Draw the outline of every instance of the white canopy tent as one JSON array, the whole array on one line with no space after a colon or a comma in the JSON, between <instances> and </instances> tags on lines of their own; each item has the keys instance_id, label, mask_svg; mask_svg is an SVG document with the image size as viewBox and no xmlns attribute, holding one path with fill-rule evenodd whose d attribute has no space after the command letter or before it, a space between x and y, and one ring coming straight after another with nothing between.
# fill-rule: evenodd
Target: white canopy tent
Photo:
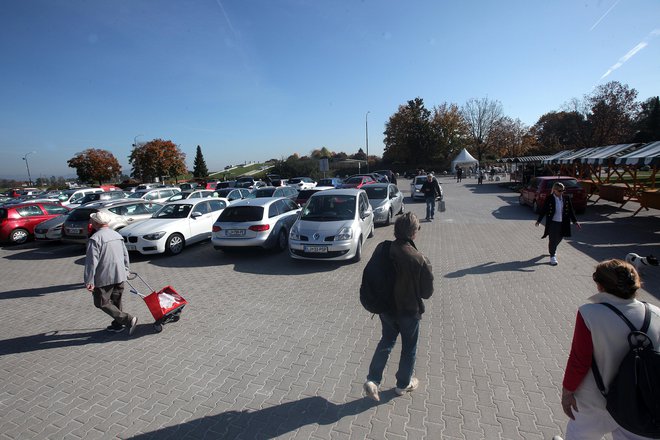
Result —
<instances>
[{"instance_id":1,"label":"white canopy tent","mask_svg":"<svg viewBox=\"0 0 660 440\"><path fill-rule=\"evenodd\" d=\"M454 158L451 163L451 173L455 172L457 166L462 168L468 166L477 165L479 160L475 159L465 148Z\"/></svg>"}]
</instances>

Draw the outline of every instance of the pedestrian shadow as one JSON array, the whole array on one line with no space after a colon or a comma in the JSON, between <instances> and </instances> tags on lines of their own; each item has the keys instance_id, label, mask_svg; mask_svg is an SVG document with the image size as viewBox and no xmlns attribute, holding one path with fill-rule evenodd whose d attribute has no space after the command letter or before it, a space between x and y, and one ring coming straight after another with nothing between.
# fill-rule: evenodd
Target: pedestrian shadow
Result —
<instances>
[{"instance_id":1,"label":"pedestrian shadow","mask_svg":"<svg viewBox=\"0 0 660 440\"><path fill-rule=\"evenodd\" d=\"M83 289L86 287L81 283L72 283L74 284L69 284L53 286L49 286L38 288L22 289L10 291L0 292L0 300L43 296L50 293L58 293L68 291Z\"/></svg>"},{"instance_id":2,"label":"pedestrian shadow","mask_svg":"<svg viewBox=\"0 0 660 440\"><path fill-rule=\"evenodd\" d=\"M223 413L194 420L181 424L138 435L130 438L140 440L170 438L211 438L234 439L238 437L248 439L271 439L297 430L310 424L327 425L336 423L344 417L353 416L372 408L389 402L396 396L393 389L380 393L380 403L367 398L364 398L337 405L319 396L307 397L297 401L289 402L255 411L228 411Z\"/></svg>"},{"instance_id":3,"label":"pedestrian shadow","mask_svg":"<svg viewBox=\"0 0 660 440\"><path fill-rule=\"evenodd\" d=\"M546 257L542 255L523 261L512 261L501 263L490 262L452 272L446 274L444 278L460 278L467 275L479 275L497 272L534 272L533 266L543 265L546 263L539 263L540 260Z\"/></svg>"},{"instance_id":4,"label":"pedestrian shadow","mask_svg":"<svg viewBox=\"0 0 660 440\"><path fill-rule=\"evenodd\" d=\"M120 333L113 333L109 332L104 329L73 329L59 330L33 335L14 338L10 339L0 340L0 356L23 353L41 350L105 343L112 341L135 339L139 337L157 332L153 330L149 332L145 331L145 327L151 327L151 325L144 324L138 325L133 335L128 336L126 329Z\"/></svg>"}]
</instances>

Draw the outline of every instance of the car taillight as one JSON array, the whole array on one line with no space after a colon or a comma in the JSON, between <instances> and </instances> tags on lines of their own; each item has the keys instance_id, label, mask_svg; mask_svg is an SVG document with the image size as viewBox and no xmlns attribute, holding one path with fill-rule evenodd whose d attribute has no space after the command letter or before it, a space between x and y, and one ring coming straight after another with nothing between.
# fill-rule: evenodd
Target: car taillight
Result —
<instances>
[{"instance_id":1,"label":"car taillight","mask_svg":"<svg viewBox=\"0 0 660 440\"><path fill-rule=\"evenodd\" d=\"M223 229L219 226L214 225L212 228L212 232L218 232L222 230Z\"/></svg>"},{"instance_id":2,"label":"car taillight","mask_svg":"<svg viewBox=\"0 0 660 440\"><path fill-rule=\"evenodd\" d=\"M88 235L92 235L93 231L94 231L93 227L92 222L89 222L88 225Z\"/></svg>"},{"instance_id":3,"label":"car taillight","mask_svg":"<svg viewBox=\"0 0 660 440\"><path fill-rule=\"evenodd\" d=\"M253 225L248 228L249 229L253 231L259 232L266 231L270 229L270 225L266 224L264 225Z\"/></svg>"}]
</instances>

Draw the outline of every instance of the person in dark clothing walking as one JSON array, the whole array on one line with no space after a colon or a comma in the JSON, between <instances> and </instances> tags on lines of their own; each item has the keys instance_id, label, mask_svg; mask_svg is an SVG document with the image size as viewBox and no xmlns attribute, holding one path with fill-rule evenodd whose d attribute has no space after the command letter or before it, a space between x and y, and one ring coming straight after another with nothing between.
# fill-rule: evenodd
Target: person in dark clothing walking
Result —
<instances>
[{"instance_id":1,"label":"person in dark clothing walking","mask_svg":"<svg viewBox=\"0 0 660 440\"><path fill-rule=\"evenodd\" d=\"M542 238L549 236L548 248L550 256L550 264L556 266L558 262L556 255L556 250L563 237L571 237L571 222L575 224L580 230L581 227L575 215L570 198L563 195L566 186L559 182L555 182L552 188L552 194L547 197L537 219L535 226L538 227L543 217L546 217L544 232Z\"/></svg>"},{"instance_id":2,"label":"person in dark clothing walking","mask_svg":"<svg viewBox=\"0 0 660 440\"><path fill-rule=\"evenodd\" d=\"M420 191L423 193L425 199L426 205L426 221L432 221L434 217L435 207L435 200L442 196L441 189L438 182L431 173L427 175L427 180L423 183Z\"/></svg>"},{"instance_id":3,"label":"person in dark clothing walking","mask_svg":"<svg viewBox=\"0 0 660 440\"><path fill-rule=\"evenodd\" d=\"M382 380L383 372L397 338L400 333L402 345L401 354L397 373L395 393L401 396L418 388L419 380L413 376L419 332L419 323L425 310L422 299L429 299L433 293L433 280L432 267L427 257L418 251L413 241L420 227L417 217L410 211L397 218L394 227L395 241L391 243L390 254L396 274L393 291L394 309L379 315L382 326L382 335L371 361L364 389L366 395L376 401L380 401L378 389Z\"/></svg>"}]
</instances>

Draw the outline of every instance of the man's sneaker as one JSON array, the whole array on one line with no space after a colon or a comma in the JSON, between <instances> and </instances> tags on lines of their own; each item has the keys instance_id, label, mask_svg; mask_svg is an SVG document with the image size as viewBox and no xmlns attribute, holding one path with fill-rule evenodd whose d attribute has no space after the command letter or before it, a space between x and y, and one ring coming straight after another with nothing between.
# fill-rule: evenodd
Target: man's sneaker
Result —
<instances>
[{"instance_id":1,"label":"man's sneaker","mask_svg":"<svg viewBox=\"0 0 660 440\"><path fill-rule=\"evenodd\" d=\"M131 320L129 327L129 335L132 335L137 325L137 320L138 320L136 316L134 316Z\"/></svg>"},{"instance_id":2,"label":"man's sneaker","mask_svg":"<svg viewBox=\"0 0 660 440\"><path fill-rule=\"evenodd\" d=\"M115 321L113 321L110 325L106 327L106 331L116 333L123 331L124 327L120 324Z\"/></svg>"},{"instance_id":3,"label":"man's sneaker","mask_svg":"<svg viewBox=\"0 0 660 440\"><path fill-rule=\"evenodd\" d=\"M418 379L413 377L410 382L408 386L404 388L395 388L395 391L397 395L401 396L416 389L418 387L419 383Z\"/></svg>"},{"instance_id":4,"label":"man's sneaker","mask_svg":"<svg viewBox=\"0 0 660 440\"><path fill-rule=\"evenodd\" d=\"M557 256L551 256L550 261L550 265L554 266L558 265L558 261L556 257Z\"/></svg>"},{"instance_id":5,"label":"man's sneaker","mask_svg":"<svg viewBox=\"0 0 660 440\"><path fill-rule=\"evenodd\" d=\"M367 397L371 398L375 401L380 401L378 389L378 385L372 381L367 381L364 385L364 391Z\"/></svg>"}]
</instances>

